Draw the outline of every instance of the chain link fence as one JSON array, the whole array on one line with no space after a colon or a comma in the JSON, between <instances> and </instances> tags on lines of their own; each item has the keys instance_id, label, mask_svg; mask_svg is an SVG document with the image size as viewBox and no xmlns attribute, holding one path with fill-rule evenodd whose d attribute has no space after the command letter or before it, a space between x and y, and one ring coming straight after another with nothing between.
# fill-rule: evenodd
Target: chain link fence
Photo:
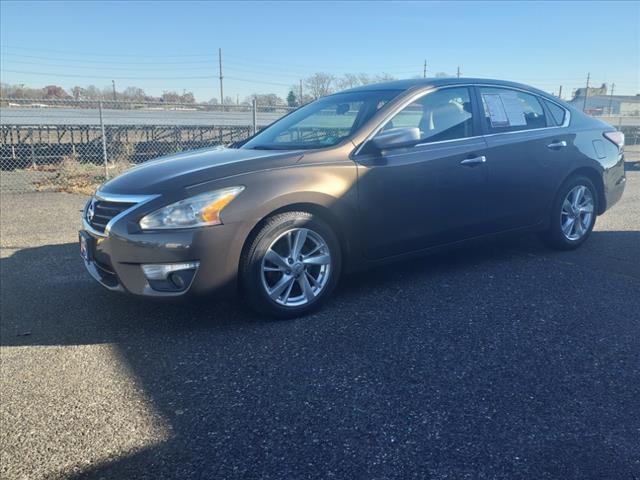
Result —
<instances>
[{"instance_id":1,"label":"chain link fence","mask_svg":"<svg viewBox=\"0 0 640 480\"><path fill-rule=\"evenodd\" d=\"M289 112L291 108L278 106L186 104L79 101L75 100L1 99L0 105L0 188L6 192L23 192L49 190L91 193L96 186L132 166L161 156L196 149L229 144L242 140Z\"/></svg>"},{"instance_id":2,"label":"chain link fence","mask_svg":"<svg viewBox=\"0 0 640 480\"><path fill-rule=\"evenodd\" d=\"M90 193L102 182L137 164L165 155L196 149L229 144L242 140L289 112L291 108L276 106L188 104L173 104L167 103L23 99L0 99L0 188L6 192L24 192L48 190ZM625 133L627 145L640 145L640 117L634 116L599 117Z\"/></svg>"}]
</instances>

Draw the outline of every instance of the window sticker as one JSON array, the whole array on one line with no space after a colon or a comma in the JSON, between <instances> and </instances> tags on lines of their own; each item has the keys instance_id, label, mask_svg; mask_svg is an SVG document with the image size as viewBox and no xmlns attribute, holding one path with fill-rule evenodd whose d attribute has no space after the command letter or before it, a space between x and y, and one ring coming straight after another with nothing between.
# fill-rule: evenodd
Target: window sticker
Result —
<instances>
[{"instance_id":1,"label":"window sticker","mask_svg":"<svg viewBox=\"0 0 640 480\"><path fill-rule=\"evenodd\" d=\"M526 119L524 113L523 103L519 98L515 92L506 92L500 94L501 99L504 106L505 112L508 119L509 126L526 126Z\"/></svg>"},{"instance_id":2,"label":"window sticker","mask_svg":"<svg viewBox=\"0 0 640 480\"><path fill-rule=\"evenodd\" d=\"M498 127L527 126L523 104L515 92L502 92L500 93L486 93L482 94L483 99L489 116L492 127Z\"/></svg>"},{"instance_id":3,"label":"window sticker","mask_svg":"<svg viewBox=\"0 0 640 480\"><path fill-rule=\"evenodd\" d=\"M509 121L500 94L490 94L486 93L482 95L486 108L487 109L492 127L509 127Z\"/></svg>"}]
</instances>

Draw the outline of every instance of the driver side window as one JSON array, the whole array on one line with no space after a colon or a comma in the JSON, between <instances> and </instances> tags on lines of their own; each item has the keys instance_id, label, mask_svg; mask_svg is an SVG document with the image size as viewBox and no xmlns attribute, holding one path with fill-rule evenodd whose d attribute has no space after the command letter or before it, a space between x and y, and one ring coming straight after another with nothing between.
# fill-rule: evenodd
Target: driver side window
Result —
<instances>
[{"instance_id":1,"label":"driver side window","mask_svg":"<svg viewBox=\"0 0 640 480\"><path fill-rule=\"evenodd\" d=\"M469 89L465 87L458 87L454 88L444 88L427 94L407 106L388 121L381 131L383 132L392 128L412 127L420 129L420 142L433 142L465 138L473 136L473 123L471 103Z\"/></svg>"}]
</instances>

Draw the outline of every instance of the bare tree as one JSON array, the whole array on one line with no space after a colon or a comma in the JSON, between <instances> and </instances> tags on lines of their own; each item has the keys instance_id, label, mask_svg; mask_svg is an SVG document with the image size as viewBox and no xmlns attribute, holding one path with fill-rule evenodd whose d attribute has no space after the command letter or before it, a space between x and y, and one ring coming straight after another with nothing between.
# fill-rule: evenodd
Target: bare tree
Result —
<instances>
[{"instance_id":1,"label":"bare tree","mask_svg":"<svg viewBox=\"0 0 640 480\"><path fill-rule=\"evenodd\" d=\"M383 73L375 76L375 82L385 82L395 80L395 77L387 73Z\"/></svg>"},{"instance_id":2,"label":"bare tree","mask_svg":"<svg viewBox=\"0 0 640 480\"><path fill-rule=\"evenodd\" d=\"M370 84L372 83L389 81L395 79L394 77L388 74L384 73L373 76L365 73L360 73L356 74L352 73L345 73L343 76L335 80L335 84L338 90L357 87L357 86Z\"/></svg>"},{"instance_id":3,"label":"bare tree","mask_svg":"<svg viewBox=\"0 0 640 480\"><path fill-rule=\"evenodd\" d=\"M361 85L364 85L372 83L373 81L369 75L365 73L359 73L358 75L358 79Z\"/></svg>"},{"instance_id":4,"label":"bare tree","mask_svg":"<svg viewBox=\"0 0 640 480\"><path fill-rule=\"evenodd\" d=\"M161 97L160 101L170 103L191 103L189 104L195 103L195 98L192 92L188 92L184 91L182 95L174 91L164 91Z\"/></svg>"},{"instance_id":5,"label":"bare tree","mask_svg":"<svg viewBox=\"0 0 640 480\"><path fill-rule=\"evenodd\" d=\"M102 94L100 90L94 85L89 85L84 89L85 98L83 99L92 100L97 100L102 99Z\"/></svg>"},{"instance_id":6,"label":"bare tree","mask_svg":"<svg viewBox=\"0 0 640 480\"><path fill-rule=\"evenodd\" d=\"M335 80L335 76L331 74L322 72L318 72L304 80L305 87L309 91L310 95L316 99L329 94L333 91L333 84Z\"/></svg>"},{"instance_id":7,"label":"bare tree","mask_svg":"<svg viewBox=\"0 0 640 480\"><path fill-rule=\"evenodd\" d=\"M353 88L362 84L361 79L360 81L359 75L351 73L346 73L335 81L338 90L342 90L350 88Z\"/></svg>"},{"instance_id":8,"label":"bare tree","mask_svg":"<svg viewBox=\"0 0 640 480\"><path fill-rule=\"evenodd\" d=\"M268 106L272 107L277 106L282 106L286 105L286 101L274 93L262 94L255 93L246 98L246 102L250 104L254 98L258 106Z\"/></svg>"},{"instance_id":9,"label":"bare tree","mask_svg":"<svg viewBox=\"0 0 640 480\"><path fill-rule=\"evenodd\" d=\"M299 84L295 84L291 86L290 90L294 92L295 93L298 104L298 106L304 105L313 101L314 99L313 97L306 92L303 91L301 96L300 91L300 86Z\"/></svg>"},{"instance_id":10,"label":"bare tree","mask_svg":"<svg viewBox=\"0 0 640 480\"><path fill-rule=\"evenodd\" d=\"M61 87L57 85L48 85L43 88L43 98L48 99L67 99L71 96Z\"/></svg>"},{"instance_id":11,"label":"bare tree","mask_svg":"<svg viewBox=\"0 0 640 480\"><path fill-rule=\"evenodd\" d=\"M122 98L129 101L144 101L147 97L145 91L141 88L132 86L128 86L121 94Z\"/></svg>"},{"instance_id":12,"label":"bare tree","mask_svg":"<svg viewBox=\"0 0 640 480\"><path fill-rule=\"evenodd\" d=\"M183 94L179 97L179 101L182 103L186 103L193 104L196 102L194 94L190 92L183 91Z\"/></svg>"},{"instance_id":13,"label":"bare tree","mask_svg":"<svg viewBox=\"0 0 640 480\"><path fill-rule=\"evenodd\" d=\"M83 88L79 86L75 86L71 88L71 94L75 100L81 100L86 98L86 90Z\"/></svg>"},{"instance_id":14,"label":"bare tree","mask_svg":"<svg viewBox=\"0 0 640 480\"><path fill-rule=\"evenodd\" d=\"M40 89L27 87L23 84L12 85L4 83L2 83L0 87L0 95L4 98L36 99L41 98L47 98L51 99L62 98L70 98L67 92L61 87L56 85L49 85L46 87Z\"/></svg>"}]
</instances>

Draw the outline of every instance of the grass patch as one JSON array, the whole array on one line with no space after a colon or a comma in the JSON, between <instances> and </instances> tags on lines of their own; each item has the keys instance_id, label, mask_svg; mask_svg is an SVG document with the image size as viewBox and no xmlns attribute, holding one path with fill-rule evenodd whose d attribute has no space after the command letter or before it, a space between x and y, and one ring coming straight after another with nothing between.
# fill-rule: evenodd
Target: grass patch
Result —
<instances>
[{"instance_id":1,"label":"grass patch","mask_svg":"<svg viewBox=\"0 0 640 480\"><path fill-rule=\"evenodd\" d=\"M105 175L105 169L104 165L97 165L89 163L81 163L71 157L65 157L59 164L55 165L42 166L36 167L37 170L54 173L54 175L45 179L34 182L35 186L37 190L52 190L70 193L77 193L89 195L93 194L99 185L131 168L133 165L126 161L118 160L114 162L110 162L107 167L107 175Z\"/></svg>"}]
</instances>

